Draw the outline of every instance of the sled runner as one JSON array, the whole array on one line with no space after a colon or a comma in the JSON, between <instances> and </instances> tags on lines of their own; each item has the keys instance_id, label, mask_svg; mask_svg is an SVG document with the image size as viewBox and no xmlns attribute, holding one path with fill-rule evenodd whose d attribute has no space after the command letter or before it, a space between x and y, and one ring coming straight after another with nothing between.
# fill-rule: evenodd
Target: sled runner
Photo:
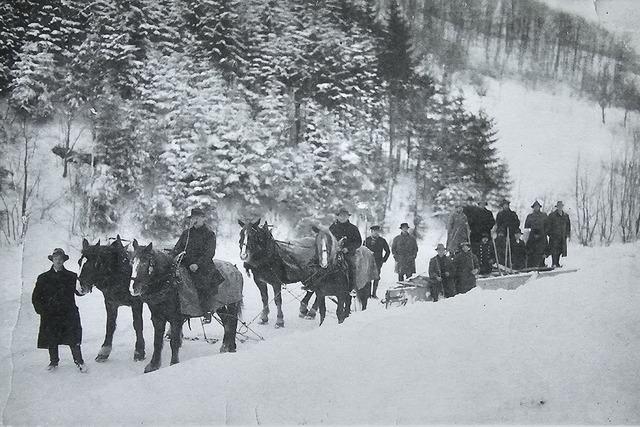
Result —
<instances>
[{"instance_id":1,"label":"sled runner","mask_svg":"<svg viewBox=\"0 0 640 427\"><path fill-rule=\"evenodd\" d=\"M501 289L513 290L525 284L544 277L550 277L563 274L577 272L578 269L539 268L517 271L504 268L503 273L495 272L490 275L479 276L476 282L476 286L482 289L492 290ZM393 306L400 306L417 301L433 301L433 297L430 294L429 278L425 276L419 275L408 280L402 281L398 281L396 285L386 291L384 299L380 302L384 303L386 308Z\"/></svg>"}]
</instances>

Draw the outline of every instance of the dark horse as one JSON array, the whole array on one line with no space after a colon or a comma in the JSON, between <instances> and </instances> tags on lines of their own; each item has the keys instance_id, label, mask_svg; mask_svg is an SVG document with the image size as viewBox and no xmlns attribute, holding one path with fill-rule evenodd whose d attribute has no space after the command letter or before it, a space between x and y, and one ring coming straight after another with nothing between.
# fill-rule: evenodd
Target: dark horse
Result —
<instances>
[{"instance_id":1,"label":"dark horse","mask_svg":"<svg viewBox=\"0 0 640 427\"><path fill-rule=\"evenodd\" d=\"M180 279L173 257L163 251L157 251L153 249L152 243L146 246L139 246L137 240L133 240L134 252L133 272L130 284L130 291L132 295L139 295L150 308L152 321L154 328L154 351L150 362L145 368L145 373L157 370L161 365L161 356L166 323L170 323L170 344L172 352L171 365L179 363L179 350L182 339L182 326L186 318L181 309L181 297L179 293ZM222 321L224 329L224 337L221 352L236 352L236 331L238 319L241 310L243 282L242 275L238 269L232 264L224 261L214 260L216 266L226 279L219 285L217 294L210 301L210 309L218 314Z\"/></svg>"},{"instance_id":2,"label":"dark horse","mask_svg":"<svg viewBox=\"0 0 640 427\"><path fill-rule=\"evenodd\" d=\"M300 282L306 284L318 294L318 303L322 312L321 324L327 308L323 305L325 295L334 295L338 296L339 312L339 321L343 322L349 298L345 272L338 271L336 261L338 257L338 242L328 229L313 228L317 234L315 238L304 238L292 243L279 242L274 239L266 222L261 226L259 220L254 223L237 222L242 228L240 232L240 257L245 263L245 268L252 272L254 280L260 291L263 305L261 316L261 324L268 324L269 304L267 284L271 285L275 294L274 299L278 310L276 327L284 327L281 292L283 285ZM326 266L322 267L320 261L324 255L327 261Z\"/></svg>"},{"instance_id":3,"label":"dark horse","mask_svg":"<svg viewBox=\"0 0 640 427\"><path fill-rule=\"evenodd\" d=\"M241 226L240 235L240 257L244 262L245 269L253 274L253 278L260 292L263 305L260 323L264 324L268 323L269 305L268 284L272 285L277 312L276 328L284 327L284 321L282 309L282 285L300 282L306 277L306 272L300 267L312 258L314 249L313 238L302 239L293 244L278 243L273 237L266 221L261 227L259 220L254 223L237 222Z\"/></svg>"},{"instance_id":4,"label":"dark horse","mask_svg":"<svg viewBox=\"0 0 640 427\"><path fill-rule=\"evenodd\" d=\"M136 340L134 352L134 361L140 361L145 359L145 344L143 334L143 321L142 317L143 303L140 297L132 296L129 292L129 283L132 271L130 258L119 236L109 245L100 246L100 241L95 245L90 245L87 240L83 238L83 246L81 256L78 262L80 269L79 280L83 293L91 292L94 285L103 293L107 317L105 338L101 348L95 360L100 363L107 360L111 352L113 336L116 328L116 321L119 307L123 305L131 307Z\"/></svg>"}]
</instances>

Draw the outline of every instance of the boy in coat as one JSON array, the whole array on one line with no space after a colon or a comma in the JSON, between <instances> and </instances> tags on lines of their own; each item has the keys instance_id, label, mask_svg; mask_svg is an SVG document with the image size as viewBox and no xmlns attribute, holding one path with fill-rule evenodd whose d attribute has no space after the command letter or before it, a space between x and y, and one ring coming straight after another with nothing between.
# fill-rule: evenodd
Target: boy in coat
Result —
<instances>
[{"instance_id":1,"label":"boy in coat","mask_svg":"<svg viewBox=\"0 0 640 427\"><path fill-rule=\"evenodd\" d=\"M460 245L461 250L454 258L453 263L453 267L456 283L456 290L458 294L465 293L472 289L476 286L476 276L479 271L479 262L477 257L471 251L469 242L462 242Z\"/></svg>"},{"instance_id":2,"label":"boy in coat","mask_svg":"<svg viewBox=\"0 0 640 427\"><path fill-rule=\"evenodd\" d=\"M378 272L378 277L379 277L382 265L386 262L390 255L390 249L387 242L380 234L381 227L378 225L372 225L370 228L372 234L365 239L364 246L373 252ZM379 282L379 278L372 281L372 291L370 297L376 299L378 298L376 294Z\"/></svg>"},{"instance_id":3,"label":"boy in coat","mask_svg":"<svg viewBox=\"0 0 640 427\"><path fill-rule=\"evenodd\" d=\"M478 246L477 253L479 264L479 273L485 275L491 273L493 266L495 262L495 253L493 245L489 240L489 235L484 234Z\"/></svg>"},{"instance_id":4,"label":"boy in coat","mask_svg":"<svg viewBox=\"0 0 640 427\"><path fill-rule=\"evenodd\" d=\"M453 281L452 264L451 260L446 254L446 248L441 242L436 246L437 255L430 259L428 272L430 280L430 293L434 302L438 300L438 296L441 291L443 292L445 298L455 296L455 285Z\"/></svg>"},{"instance_id":5,"label":"boy in coat","mask_svg":"<svg viewBox=\"0 0 640 427\"><path fill-rule=\"evenodd\" d=\"M84 363L81 351L82 330L79 312L75 302L75 295L82 296L76 289L77 275L73 272L66 270L63 265L69 258L61 248L56 248L48 258L53 263L50 270L38 276L32 296L32 303L36 312L41 317L38 338L38 348L45 348L49 350L50 362L47 369L52 372L57 368L59 361L58 345L66 345L70 347L74 362L80 372L86 373L87 369Z\"/></svg>"},{"instance_id":6,"label":"boy in coat","mask_svg":"<svg viewBox=\"0 0 640 427\"><path fill-rule=\"evenodd\" d=\"M515 239L511 246L511 258L512 264L511 268L515 270L521 270L527 267L527 252L525 242L521 239L522 233L520 229L517 229L515 233Z\"/></svg>"}]
</instances>

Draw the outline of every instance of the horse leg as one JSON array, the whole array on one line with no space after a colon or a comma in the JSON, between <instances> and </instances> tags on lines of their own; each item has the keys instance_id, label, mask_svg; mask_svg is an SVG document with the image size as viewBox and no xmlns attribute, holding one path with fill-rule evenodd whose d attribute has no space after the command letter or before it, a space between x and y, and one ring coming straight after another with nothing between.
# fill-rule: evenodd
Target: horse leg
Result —
<instances>
[{"instance_id":1,"label":"horse leg","mask_svg":"<svg viewBox=\"0 0 640 427\"><path fill-rule=\"evenodd\" d=\"M228 352L236 352L236 333L238 320L237 315L238 311L237 306L238 303L233 303L219 309L218 312L223 324L224 330L223 344L220 350L221 353Z\"/></svg>"},{"instance_id":2,"label":"horse leg","mask_svg":"<svg viewBox=\"0 0 640 427\"><path fill-rule=\"evenodd\" d=\"M179 363L179 350L181 346L182 342L182 326L183 322L182 318L178 317L179 318L173 318L170 322L171 329L170 342L171 352L172 352L170 365L173 365Z\"/></svg>"},{"instance_id":3,"label":"horse leg","mask_svg":"<svg viewBox=\"0 0 640 427\"><path fill-rule=\"evenodd\" d=\"M273 285L273 289L275 294L275 303L277 307L277 318L275 327L280 328L284 327L284 322L282 308L282 303L281 284L276 284L278 285Z\"/></svg>"},{"instance_id":4,"label":"horse leg","mask_svg":"<svg viewBox=\"0 0 640 427\"><path fill-rule=\"evenodd\" d=\"M312 291L307 291L300 304L299 315L299 317L303 318L304 317L309 313L308 307L307 307L313 293Z\"/></svg>"},{"instance_id":5,"label":"horse leg","mask_svg":"<svg viewBox=\"0 0 640 427\"><path fill-rule=\"evenodd\" d=\"M254 280L260 292L263 306L262 312L261 313L260 324L267 324L268 322L269 307L267 283L260 279L256 279L255 274L254 275Z\"/></svg>"},{"instance_id":6,"label":"horse leg","mask_svg":"<svg viewBox=\"0 0 640 427\"><path fill-rule=\"evenodd\" d=\"M316 300L318 303L320 314L320 325L322 325L324 321L326 314L326 308L325 299L324 295L322 295L316 294Z\"/></svg>"},{"instance_id":7,"label":"horse leg","mask_svg":"<svg viewBox=\"0 0 640 427\"><path fill-rule=\"evenodd\" d=\"M108 358L112 349L113 336L116 328L116 324L118 305L108 302L105 296L105 307L107 316L106 325L106 329L105 338L101 348L98 354L95 358L96 362L105 362Z\"/></svg>"},{"instance_id":8,"label":"horse leg","mask_svg":"<svg viewBox=\"0 0 640 427\"><path fill-rule=\"evenodd\" d=\"M160 367L161 361L161 356L163 345L164 333L166 325L166 319L152 316L152 321L154 329L154 348L152 357L150 362L146 366L144 372L146 373L151 372L156 370Z\"/></svg>"},{"instance_id":9,"label":"horse leg","mask_svg":"<svg viewBox=\"0 0 640 427\"><path fill-rule=\"evenodd\" d=\"M143 317L142 319L143 304L140 299L134 299L131 304L133 320L133 325L136 335L136 340L134 354L134 361L141 361L146 358L145 349L145 344L143 332Z\"/></svg>"}]
</instances>

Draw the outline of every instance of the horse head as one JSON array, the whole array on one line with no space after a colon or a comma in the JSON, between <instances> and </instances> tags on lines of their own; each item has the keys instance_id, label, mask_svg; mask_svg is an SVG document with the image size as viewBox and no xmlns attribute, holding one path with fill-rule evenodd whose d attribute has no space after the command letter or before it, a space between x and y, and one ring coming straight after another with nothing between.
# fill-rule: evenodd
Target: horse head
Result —
<instances>
[{"instance_id":1,"label":"horse head","mask_svg":"<svg viewBox=\"0 0 640 427\"><path fill-rule=\"evenodd\" d=\"M100 246L100 239L95 245L91 245L86 239L83 239L83 246L80 259L78 261L80 269L79 280L81 291L83 293L91 292L94 286L98 287L118 285L121 281L125 287L128 282L131 271L131 267L127 251L119 236L109 245Z\"/></svg>"},{"instance_id":2,"label":"horse head","mask_svg":"<svg viewBox=\"0 0 640 427\"><path fill-rule=\"evenodd\" d=\"M267 222L260 226L260 218L257 222L251 223L245 223L239 220L238 223L241 226L239 243L240 249L240 257L246 264L255 265L268 258L275 253L275 241L271 233L269 226Z\"/></svg>"},{"instance_id":3,"label":"horse head","mask_svg":"<svg viewBox=\"0 0 640 427\"><path fill-rule=\"evenodd\" d=\"M341 255L342 244L342 240L338 241L328 228L321 226L312 226L312 229L316 234L314 245L315 249L315 256L320 267L325 269L336 264L338 262Z\"/></svg>"},{"instance_id":4,"label":"horse head","mask_svg":"<svg viewBox=\"0 0 640 427\"><path fill-rule=\"evenodd\" d=\"M156 264L156 255L151 242L146 246L142 246L138 244L137 239L134 239L133 244L134 251L133 260L132 272L130 280L129 290L132 296L139 296L145 293L145 292L152 282L152 276L154 275Z\"/></svg>"}]
</instances>

